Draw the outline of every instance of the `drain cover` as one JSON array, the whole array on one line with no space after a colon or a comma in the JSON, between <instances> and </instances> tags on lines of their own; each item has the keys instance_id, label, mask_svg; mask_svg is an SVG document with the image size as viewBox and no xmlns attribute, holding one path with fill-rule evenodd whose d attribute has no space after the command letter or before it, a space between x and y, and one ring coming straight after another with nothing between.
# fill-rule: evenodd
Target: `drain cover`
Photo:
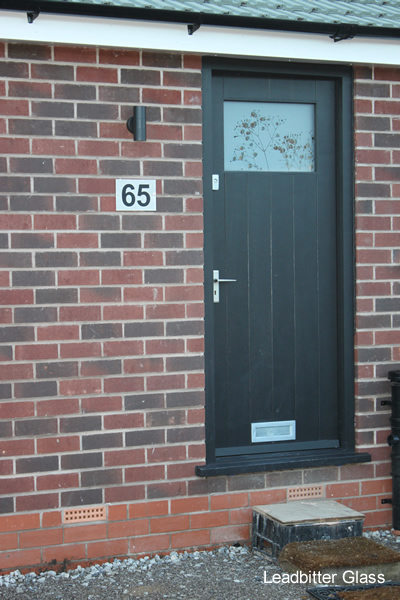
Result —
<instances>
[{"instance_id":1,"label":"drain cover","mask_svg":"<svg viewBox=\"0 0 400 600\"><path fill-rule=\"evenodd\" d=\"M384 588L395 588L400 594L400 582L387 582L384 584L369 585L359 586L337 586L331 587L309 588L307 590L308 593L318 600L343 600L338 596L338 592L351 592L362 591L372 589L378 590ZM396 598L398 597L396 593Z\"/></svg>"}]
</instances>

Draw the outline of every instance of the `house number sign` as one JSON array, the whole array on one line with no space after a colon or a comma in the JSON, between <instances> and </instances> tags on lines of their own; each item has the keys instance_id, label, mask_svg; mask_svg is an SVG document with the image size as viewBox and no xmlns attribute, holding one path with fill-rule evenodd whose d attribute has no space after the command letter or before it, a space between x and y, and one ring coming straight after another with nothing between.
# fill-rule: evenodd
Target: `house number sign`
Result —
<instances>
[{"instance_id":1,"label":"house number sign","mask_svg":"<svg viewBox=\"0 0 400 600\"><path fill-rule=\"evenodd\" d=\"M116 211L156 211L156 180L134 179L116 179Z\"/></svg>"}]
</instances>

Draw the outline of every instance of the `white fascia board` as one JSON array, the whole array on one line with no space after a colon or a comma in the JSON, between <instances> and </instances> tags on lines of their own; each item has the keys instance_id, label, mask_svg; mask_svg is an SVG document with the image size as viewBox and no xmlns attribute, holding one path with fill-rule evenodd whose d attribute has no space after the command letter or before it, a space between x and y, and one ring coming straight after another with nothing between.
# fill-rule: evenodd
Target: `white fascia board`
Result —
<instances>
[{"instance_id":1,"label":"white fascia board","mask_svg":"<svg viewBox=\"0 0 400 600\"><path fill-rule=\"evenodd\" d=\"M367 64L400 65L400 40L388 38L368 38L360 37L335 43L328 35L297 33L252 29L209 26L202 26L192 36L188 35L187 26L183 24L116 19L99 17L84 17L41 13L33 23L29 25L25 12L7 11L0 11L0 39L4 41L13 41L76 45L183 52L209 55L279 59L301 61Z\"/></svg>"}]
</instances>

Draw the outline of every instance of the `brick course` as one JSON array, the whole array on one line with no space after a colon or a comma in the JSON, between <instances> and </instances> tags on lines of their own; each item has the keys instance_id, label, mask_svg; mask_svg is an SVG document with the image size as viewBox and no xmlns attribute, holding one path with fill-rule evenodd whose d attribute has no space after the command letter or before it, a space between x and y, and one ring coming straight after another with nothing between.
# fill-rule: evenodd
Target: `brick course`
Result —
<instances>
[{"instance_id":1,"label":"brick course","mask_svg":"<svg viewBox=\"0 0 400 600\"><path fill-rule=\"evenodd\" d=\"M380 499L390 496L389 450L385 442L389 427L389 411L379 403L391 393L385 371L400 367L400 339L396 314L400 306L400 289L397 282L400 210L398 108L400 69L360 68L355 70L357 234L357 449L372 453L373 462L360 468L346 466L201 479L194 476L195 465L204 462L204 335L201 107L201 60L199 56L9 43L0 62L0 73L7 81L1 88L0 110L6 121L0 137L1 170L0 237L0 315L3 326L0 335L0 472L7 483L0 504L0 548L7 551L1 568L8 569L64 559L78 561L248 540L252 505L286 501L287 486L323 483L325 495L366 513L366 527L388 526L392 518ZM158 213L115 213L115 177L157 178ZM61 526L63 509L67 507L108 503L106 523ZM147 142L133 142L124 122L132 113L133 104L147 103Z\"/></svg>"}]
</instances>

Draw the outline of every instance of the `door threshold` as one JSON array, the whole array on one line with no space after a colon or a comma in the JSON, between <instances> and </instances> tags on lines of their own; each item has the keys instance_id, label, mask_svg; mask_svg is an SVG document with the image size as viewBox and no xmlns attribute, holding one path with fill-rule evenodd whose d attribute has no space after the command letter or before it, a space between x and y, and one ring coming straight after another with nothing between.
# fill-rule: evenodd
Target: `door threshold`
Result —
<instances>
[{"instance_id":1,"label":"door threshold","mask_svg":"<svg viewBox=\"0 0 400 600\"><path fill-rule=\"evenodd\" d=\"M260 472L267 471L274 471L337 465L338 466L348 464L371 462L371 455L365 452L359 453L353 450L336 449L306 451L300 452L284 452L273 454L226 457L217 459L213 462L196 466L195 472L198 477L206 477Z\"/></svg>"}]
</instances>

